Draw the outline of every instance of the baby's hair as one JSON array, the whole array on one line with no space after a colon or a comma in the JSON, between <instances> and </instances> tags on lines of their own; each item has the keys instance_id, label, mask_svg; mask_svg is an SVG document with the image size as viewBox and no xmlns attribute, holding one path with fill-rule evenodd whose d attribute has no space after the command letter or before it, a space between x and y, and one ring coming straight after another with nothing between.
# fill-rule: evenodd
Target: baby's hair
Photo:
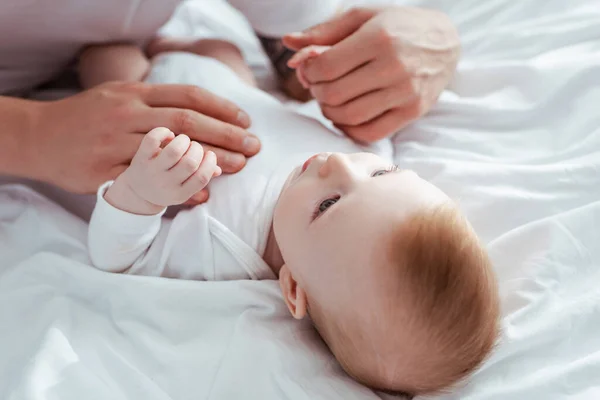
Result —
<instances>
[{"instance_id":1,"label":"baby's hair","mask_svg":"<svg viewBox=\"0 0 600 400\"><path fill-rule=\"evenodd\" d=\"M402 221L391 236L388 265L372 267L382 288L381 305L378 310L369 310L384 315L377 327L365 322L364 316L356 315L341 318L323 313L320 309L312 310L312 316L318 330L346 371L364 384L391 393L430 394L442 391L462 380L479 367L491 352L498 335L499 303L497 286L491 263L483 247L467 221L452 203L418 211Z\"/></svg>"},{"instance_id":2,"label":"baby's hair","mask_svg":"<svg viewBox=\"0 0 600 400\"><path fill-rule=\"evenodd\" d=\"M440 391L460 381L480 366L491 352L498 336L499 302L497 283L491 262L483 246L467 221L453 204L444 205L412 215L400 228L395 258L405 267L399 269L399 278L405 280L406 286L412 289L413 324L421 329L422 334L427 340L430 351L439 353L431 357L430 371L415 372L411 390L417 394Z\"/></svg>"}]
</instances>

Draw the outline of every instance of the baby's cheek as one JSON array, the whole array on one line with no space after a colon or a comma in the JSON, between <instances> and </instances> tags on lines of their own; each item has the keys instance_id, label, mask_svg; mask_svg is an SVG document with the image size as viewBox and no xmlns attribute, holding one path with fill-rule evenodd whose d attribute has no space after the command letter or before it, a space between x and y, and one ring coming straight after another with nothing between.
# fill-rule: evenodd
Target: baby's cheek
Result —
<instances>
[{"instance_id":1,"label":"baby's cheek","mask_svg":"<svg viewBox=\"0 0 600 400\"><path fill-rule=\"evenodd\" d=\"M278 233L287 236L288 232L290 229L290 225L293 225L295 220L294 215L294 210L295 206L294 201L294 195L293 190L285 190L281 195L275 207L273 217L273 225L276 234Z\"/></svg>"}]
</instances>

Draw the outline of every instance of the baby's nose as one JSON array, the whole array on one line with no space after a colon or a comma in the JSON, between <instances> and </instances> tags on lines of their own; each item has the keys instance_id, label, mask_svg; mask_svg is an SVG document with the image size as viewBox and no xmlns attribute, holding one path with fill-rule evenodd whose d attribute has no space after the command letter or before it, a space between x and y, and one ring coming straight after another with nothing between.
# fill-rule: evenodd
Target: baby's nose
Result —
<instances>
[{"instance_id":1,"label":"baby's nose","mask_svg":"<svg viewBox=\"0 0 600 400\"><path fill-rule=\"evenodd\" d=\"M326 164L330 173L331 174L339 176L350 176L352 173L351 164L349 160L347 155L340 153L332 153L327 157Z\"/></svg>"}]
</instances>

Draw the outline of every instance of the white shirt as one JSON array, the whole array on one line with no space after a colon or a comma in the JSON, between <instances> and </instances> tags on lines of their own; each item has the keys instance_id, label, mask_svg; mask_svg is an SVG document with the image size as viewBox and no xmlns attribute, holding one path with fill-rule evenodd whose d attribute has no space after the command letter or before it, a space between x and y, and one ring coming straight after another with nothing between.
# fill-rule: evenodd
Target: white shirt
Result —
<instances>
[{"instance_id":1,"label":"white shirt","mask_svg":"<svg viewBox=\"0 0 600 400\"><path fill-rule=\"evenodd\" d=\"M234 102L250 114L252 121L251 131L261 139L262 148L259 154L249 160L245 168L237 174L222 176L210 183L211 198L207 203L179 213L171 222L158 216L142 216L125 213L109 205L102 197L106 184L98 192L98 203L90 221L89 244L92 261L97 267L111 271L127 271L131 273L203 280L254 279L276 278L262 259L271 225L273 210L284 183L292 170L313 154L326 151L353 152L369 150L390 156L387 140L367 149L356 144L346 137L326 127L325 123L305 116L281 103L271 95L246 85L228 68L216 60L184 53L164 54L156 60L149 81L164 81L172 76L185 77L185 83L198 85Z\"/></svg>"},{"instance_id":2,"label":"white shirt","mask_svg":"<svg viewBox=\"0 0 600 400\"><path fill-rule=\"evenodd\" d=\"M168 21L180 0L51 0L1 0L0 5L0 95L22 93L54 78L64 70L73 62L81 48L88 44L118 42L132 42L141 44L153 36L160 27Z\"/></svg>"},{"instance_id":3,"label":"white shirt","mask_svg":"<svg viewBox=\"0 0 600 400\"><path fill-rule=\"evenodd\" d=\"M142 45L154 37L161 26L167 22L181 0L1 0L0 5L0 95L21 95L41 84L52 80L73 63L82 47L91 44L118 42L127 42ZM333 14L340 0L230 0L231 4L247 17L255 30L267 35L280 36L291 31L300 30L321 22ZM226 20L213 19L204 22L204 15L223 8L223 0L189 0L182 5L186 16L172 20L168 30L162 32L183 36L210 36L216 22L227 25Z\"/></svg>"}]
</instances>

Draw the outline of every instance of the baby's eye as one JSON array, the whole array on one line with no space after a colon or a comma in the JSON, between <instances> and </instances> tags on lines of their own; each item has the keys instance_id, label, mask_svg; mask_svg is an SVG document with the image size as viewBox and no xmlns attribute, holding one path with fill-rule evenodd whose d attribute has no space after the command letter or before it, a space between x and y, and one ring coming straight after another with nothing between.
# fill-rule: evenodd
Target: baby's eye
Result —
<instances>
[{"instance_id":1,"label":"baby's eye","mask_svg":"<svg viewBox=\"0 0 600 400\"><path fill-rule=\"evenodd\" d=\"M375 177L387 174L388 173L393 172L398 170L398 166L394 165L392 165L386 169L378 170L374 171L371 176L374 177Z\"/></svg>"},{"instance_id":2,"label":"baby's eye","mask_svg":"<svg viewBox=\"0 0 600 400\"><path fill-rule=\"evenodd\" d=\"M384 175L390 171L386 170L378 170L374 172L373 172L371 176L374 177L375 177L379 176Z\"/></svg>"},{"instance_id":3,"label":"baby's eye","mask_svg":"<svg viewBox=\"0 0 600 400\"><path fill-rule=\"evenodd\" d=\"M315 217L323 213L329 208L335 204L339 199L339 197L332 197L334 198L329 198L321 202L318 207L315 213Z\"/></svg>"}]
</instances>

